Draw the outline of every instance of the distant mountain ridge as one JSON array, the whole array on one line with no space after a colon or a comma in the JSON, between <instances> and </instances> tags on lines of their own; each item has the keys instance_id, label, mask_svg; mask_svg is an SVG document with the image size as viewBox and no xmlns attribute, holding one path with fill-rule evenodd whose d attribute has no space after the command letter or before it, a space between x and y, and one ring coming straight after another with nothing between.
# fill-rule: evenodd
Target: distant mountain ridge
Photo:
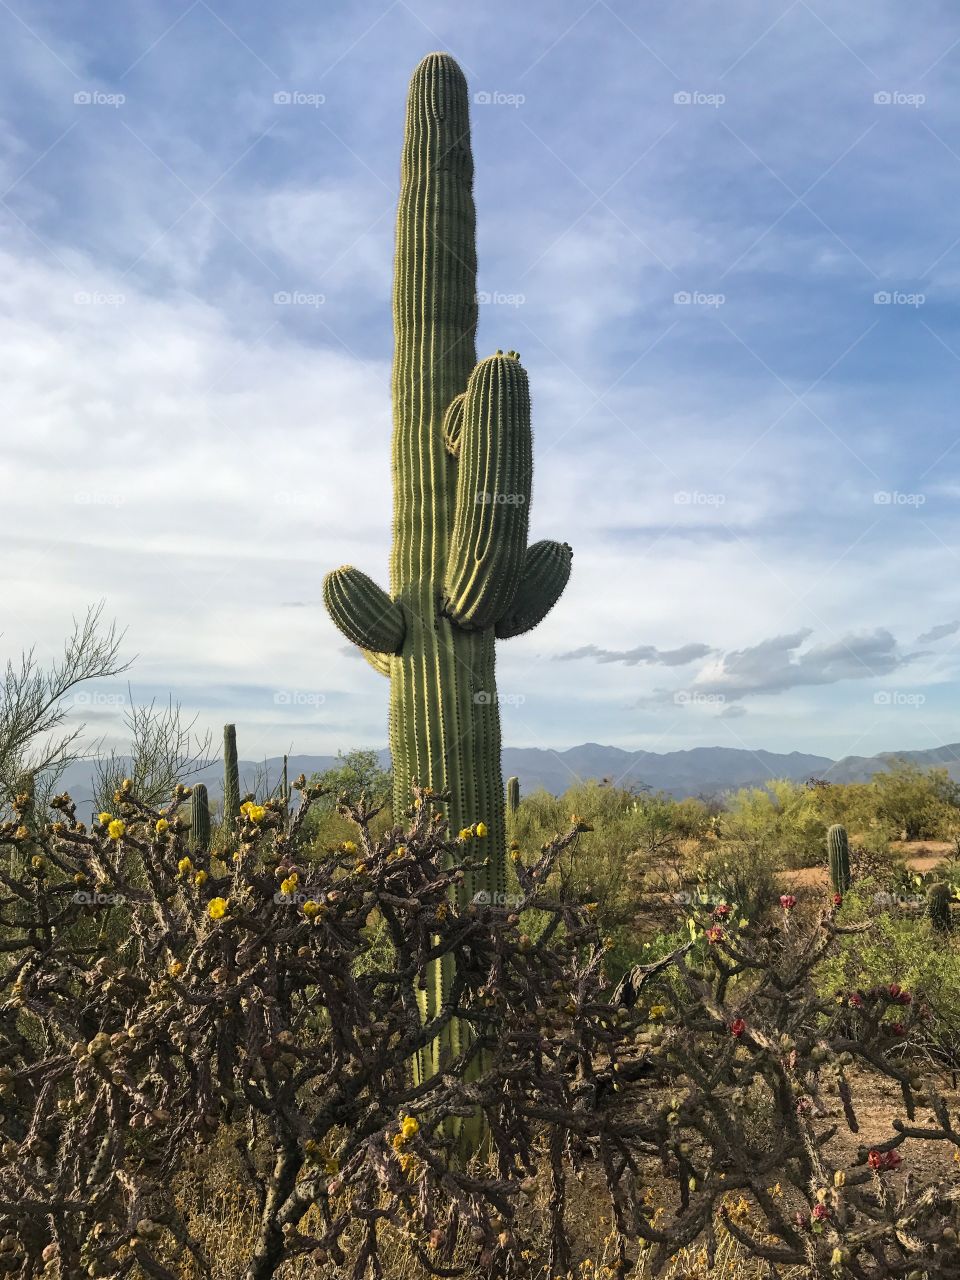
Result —
<instances>
[{"instance_id":1,"label":"distant mountain ridge","mask_svg":"<svg viewBox=\"0 0 960 1280\"><path fill-rule=\"evenodd\" d=\"M838 761L822 756L797 752L781 753L724 747L701 747L664 753L633 751L587 742L564 751L535 748L503 748L503 776L519 776L522 794L541 788L558 795L577 782L595 779L626 787L644 787L676 796L717 795L743 787L758 786L777 777L801 782L813 776L843 783L865 781L900 758L924 767L946 767L953 778L960 781L960 743L924 750L882 753L873 757L849 756ZM61 788L70 792L82 810L92 805L93 766L88 762L76 762L66 771ZM279 779L283 758L273 756L262 762L240 761L241 791L253 788L257 777L265 772L271 784ZM335 755L290 755L287 766L291 780L302 772L308 776L339 765ZM222 765L217 761L189 780L206 783L213 803L222 797ZM385 749L378 752L382 765L389 766L389 752Z\"/></svg>"}]
</instances>

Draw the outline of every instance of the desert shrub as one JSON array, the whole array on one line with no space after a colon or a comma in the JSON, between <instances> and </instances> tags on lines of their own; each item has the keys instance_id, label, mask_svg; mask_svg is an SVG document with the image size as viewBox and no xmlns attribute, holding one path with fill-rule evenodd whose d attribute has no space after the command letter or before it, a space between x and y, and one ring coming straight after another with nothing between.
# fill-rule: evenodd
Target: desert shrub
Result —
<instances>
[{"instance_id":1,"label":"desert shrub","mask_svg":"<svg viewBox=\"0 0 960 1280\"><path fill-rule=\"evenodd\" d=\"M960 812L960 785L951 779L946 769L923 769L906 761L897 761L873 777L871 784L878 819L909 841L924 839L951 838Z\"/></svg>"},{"instance_id":2,"label":"desert shrub","mask_svg":"<svg viewBox=\"0 0 960 1280\"><path fill-rule=\"evenodd\" d=\"M573 1172L598 1180L611 1205L611 1273L624 1276L639 1256L654 1277L685 1249L715 1260L722 1228L750 1255L812 1275L898 1276L919 1254L941 1268L960 1266L960 1254L942 1230L953 1217L957 1180L946 1176L896 1199L885 1188L924 1085L917 1051L926 1005L886 986L840 1006L817 979L832 951L869 934L867 922L802 925L788 907L756 926L721 906L695 910L683 945L668 937L612 991L602 974L605 949L596 913L566 893L556 867L581 839L576 828L514 864L521 900L511 909L460 903L457 889L482 857L482 837L448 840L434 797L422 792L409 827L372 839L369 811L354 808L355 840L309 866L298 859L301 830L318 791L301 780L303 802L288 824L277 805L247 805L232 865L187 855L178 816L184 788L159 812L123 788L117 809L87 830L66 797L56 798L57 821L32 836L42 849L22 874L1 874L0 908L11 928L0 990L0 1229L5 1272L21 1277L150 1276L171 1280L213 1275L213 1242L190 1207L191 1168L204 1148L230 1149L240 1189L228 1212L247 1245L243 1277L377 1274L391 1241L402 1237L415 1266L443 1275L460 1265L491 1277L566 1274L573 1262L566 1183ZM854 1063L879 1070L902 1085L906 1119L872 1150L841 1157L818 1140L814 1119L832 1092L854 1124L847 1074ZM129 937L109 954L73 944L71 931L82 915L114 909L120 898L133 915ZM438 953L456 961L450 999L434 1020L422 1024L415 989ZM456 1017L467 1030L438 1075L416 1080L409 1069L414 1054ZM923 1135L960 1147L936 1093L928 1089ZM487 1159L468 1166L457 1153L486 1124ZM640 1193L667 1176L670 1214ZM17 850L25 837L13 821L0 828L3 847ZM97 907L76 901L79 880L105 896ZM131 854L141 862L143 888L123 871ZM522 925L534 913L547 923L534 939ZM755 1225L749 1228L731 1194L746 1203ZM386 934L371 940L372 915Z\"/></svg>"},{"instance_id":3,"label":"desert shrub","mask_svg":"<svg viewBox=\"0 0 960 1280\"><path fill-rule=\"evenodd\" d=\"M720 817L720 834L724 843L756 864L775 856L781 867L792 868L818 865L824 862L827 824L818 804L816 790L801 784L783 780L772 780L763 787L742 789L729 798L726 812Z\"/></svg>"}]
</instances>

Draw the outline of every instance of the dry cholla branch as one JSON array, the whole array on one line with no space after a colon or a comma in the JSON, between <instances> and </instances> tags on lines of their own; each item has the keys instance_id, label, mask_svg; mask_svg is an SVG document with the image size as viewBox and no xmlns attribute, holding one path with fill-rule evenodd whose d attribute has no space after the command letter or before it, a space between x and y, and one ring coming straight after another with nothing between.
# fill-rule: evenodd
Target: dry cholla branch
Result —
<instances>
[{"instance_id":1,"label":"dry cholla branch","mask_svg":"<svg viewBox=\"0 0 960 1280\"><path fill-rule=\"evenodd\" d=\"M841 931L830 913L804 931L785 898L782 923L755 930L721 906L701 922L698 940L609 988L596 909L566 899L553 872L584 826L578 821L528 863L514 850L518 894L505 906L472 902L466 887L483 856L483 828L451 841L442 818L443 797L418 790L408 825L373 841L367 807L353 807L358 837L318 856L307 847L303 820L322 792L299 779L300 807L288 821L277 804L245 804L239 846L229 865L201 851L189 853L178 812L189 793L180 785L163 811L150 808L124 782L109 813L87 829L67 796L55 797L56 822L27 828L28 796L18 819L0 827L0 945L6 967L0 991L0 1273L22 1278L212 1276L213 1263L181 1214L171 1187L193 1152L224 1130L237 1133L258 1225L245 1280L265 1280L290 1258L311 1257L328 1276L382 1275L384 1230L403 1231L419 1263L436 1275L558 1276L571 1270L574 1249L567 1214L571 1174L603 1181L615 1228L615 1274L626 1275L640 1242L655 1276L684 1245L703 1244L710 1258L724 1229L774 1269L794 1263L814 1277L960 1276L958 1178L923 1187L895 1173L904 1140L917 1137L960 1146L945 1103L918 1076L910 1051L924 1003L895 988L819 1000L812 976ZM900 1082L904 1113L884 1143L841 1168L832 1162L821 1119L831 1094L857 1127L847 1075L855 1062ZM435 1076L414 1084L410 1061L454 1017L473 1029L463 1052ZM437 956L447 956L456 976L439 1017L423 1024L416 992ZM466 1165L457 1158L461 1133L481 1117L487 1132L486 1157ZM671 1188L669 1211L654 1212L644 1191L659 1181ZM390 940L373 944L372 919Z\"/></svg>"}]
</instances>

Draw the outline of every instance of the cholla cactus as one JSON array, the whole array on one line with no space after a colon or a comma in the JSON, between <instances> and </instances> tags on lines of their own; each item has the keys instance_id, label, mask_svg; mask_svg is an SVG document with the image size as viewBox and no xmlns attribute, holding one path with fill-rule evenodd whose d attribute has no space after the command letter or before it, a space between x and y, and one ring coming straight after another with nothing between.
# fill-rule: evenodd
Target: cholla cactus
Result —
<instances>
[{"instance_id":1,"label":"cholla cactus","mask_svg":"<svg viewBox=\"0 0 960 1280\"><path fill-rule=\"evenodd\" d=\"M201 783L192 786L191 803L190 846L192 852L209 849L211 828L209 803L207 787Z\"/></svg>"},{"instance_id":2,"label":"cholla cactus","mask_svg":"<svg viewBox=\"0 0 960 1280\"><path fill-rule=\"evenodd\" d=\"M927 896L927 907L928 915L935 929L941 932L949 932L952 928L951 909L950 905L952 896L951 886L944 882L936 882L930 886Z\"/></svg>"},{"instance_id":3,"label":"cholla cactus","mask_svg":"<svg viewBox=\"0 0 960 1280\"><path fill-rule=\"evenodd\" d=\"M515 776L511 776L507 781L506 794L506 805L508 814L515 815L519 807L520 799L520 787L519 778Z\"/></svg>"},{"instance_id":4,"label":"cholla cactus","mask_svg":"<svg viewBox=\"0 0 960 1280\"><path fill-rule=\"evenodd\" d=\"M851 879L850 874L848 836L845 828L839 824L834 824L829 829L827 834L829 869L832 888L835 894L842 894L850 888Z\"/></svg>"},{"instance_id":5,"label":"cholla cactus","mask_svg":"<svg viewBox=\"0 0 960 1280\"><path fill-rule=\"evenodd\" d=\"M532 449L528 376L514 350L476 362L476 248L467 87L462 71L450 56L434 52L418 65L410 86L401 171L394 282L393 451L394 504L390 594L353 566L340 567L325 578L324 597L333 622L390 681L390 744L395 780L395 815L408 809L413 783L447 796L451 830L475 837L481 821L486 834L478 850L486 864L468 868L461 890L461 902L481 891L498 896L506 890L506 850L500 726L494 671L494 641L532 629L556 603L568 579L572 553L567 543L527 542L532 473ZM434 973L423 996L423 1014L430 1019L440 1009L454 972L449 964ZM456 1021L433 1046L428 1070L466 1047Z\"/></svg>"}]
</instances>

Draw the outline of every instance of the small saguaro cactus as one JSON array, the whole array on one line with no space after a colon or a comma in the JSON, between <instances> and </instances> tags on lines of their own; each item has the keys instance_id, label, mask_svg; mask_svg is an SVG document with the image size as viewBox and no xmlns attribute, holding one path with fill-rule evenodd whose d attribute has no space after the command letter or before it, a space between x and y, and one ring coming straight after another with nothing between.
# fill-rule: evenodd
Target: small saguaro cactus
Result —
<instances>
[{"instance_id":1,"label":"small saguaro cactus","mask_svg":"<svg viewBox=\"0 0 960 1280\"><path fill-rule=\"evenodd\" d=\"M344 566L326 576L323 597L334 624L390 682L390 746L394 772L394 813L397 819L410 807L413 783L449 794L446 816L455 835L483 822L488 832L476 852L487 856L484 868L467 876L461 892L466 903L479 891L502 895L506 888L506 846L500 722L494 674L494 641L520 635L538 624L557 601L569 577L572 552L566 542L527 542L532 476L531 410L527 376L516 351L499 351L477 364L475 344L477 317L475 218L467 84L459 65L447 54L431 53L415 69L409 92L402 158L394 275L393 452L393 543L389 594L356 567ZM465 1047L464 1028L455 1020L423 1055L420 1068L429 1075ZM448 958L431 976L420 1004L425 1018L438 1012L453 976Z\"/></svg>"},{"instance_id":2,"label":"small saguaro cactus","mask_svg":"<svg viewBox=\"0 0 960 1280\"><path fill-rule=\"evenodd\" d=\"M952 890L946 882L936 882L930 886L927 895L927 911L933 927L940 932L948 932L952 929L951 906Z\"/></svg>"},{"instance_id":3,"label":"small saguaro cactus","mask_svg":"<svg viewBox=\"0 0 960 1280\"><path fill-rule=\"evenodd\" d=\"M829 867L831 883L834 893L842 894L850 888L849 849L847 831L841 824L834 824L829 829L827 835Z\"/></svg>"},{"instance_id":4,"label":"small saguaro cactus","mask_svg":"<svg viewBox=\"0 0 960 1280\"><path fill-rule=\"evenodd\" d=\"M520 787L519 778L515 776L511 776L507 781L506 790L506 805L508 814L515 815L519 807L520 799Z\"/></svg>"},{"instance_id":5,"label":"small saguaro cactus","mask_svg":"<svg viewBox=\"0 0 960 1280\"><path fill-rule=\"evenodd\" d=\"M208 790L204 784L198 783L193 786L191 792L191 819L189 845L192 852L208 850L210 843L210 835L211 829Z\"/></svg>"},{"instance_id":6,"label":"small saguaro cactus","mask_svg":"<svg viewBox=\"0 0 960 1280\"><path fill-rule=\"evenodd\" d=\"M228 723L224 728L224 772L223 817L224 826L230 831L234 830L239 820L240 812L239 770L237 749L236 726Z\"/></svg>"}]
</instances>

